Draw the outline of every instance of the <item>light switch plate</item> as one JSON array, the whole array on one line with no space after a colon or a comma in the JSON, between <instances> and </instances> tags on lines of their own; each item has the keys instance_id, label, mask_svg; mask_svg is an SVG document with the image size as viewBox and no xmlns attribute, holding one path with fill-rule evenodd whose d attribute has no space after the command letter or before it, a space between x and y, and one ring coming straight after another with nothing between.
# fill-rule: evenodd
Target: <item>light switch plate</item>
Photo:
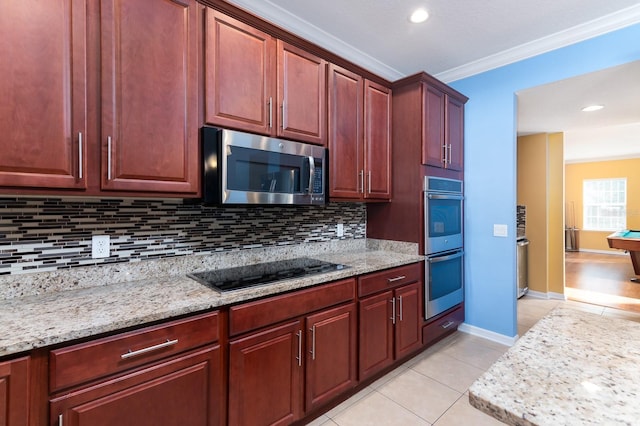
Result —
<instances>
[{"instance_id":1,"label":"light switch plate","mask_svg":"<svg viewBox=\"0 0 640 426\"><path fill-rule=\"evenodd\" d=\"M493 227L493 236L500 237L507 237L508 235L508 226L505 224L494 224Z\"/></svg>"}]
</instances>

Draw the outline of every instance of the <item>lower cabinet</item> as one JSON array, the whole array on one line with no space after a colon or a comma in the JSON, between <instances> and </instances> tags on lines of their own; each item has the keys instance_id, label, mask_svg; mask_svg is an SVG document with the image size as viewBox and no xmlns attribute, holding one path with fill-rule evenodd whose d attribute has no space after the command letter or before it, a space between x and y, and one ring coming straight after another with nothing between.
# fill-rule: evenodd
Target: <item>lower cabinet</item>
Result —
<instances>
[{"instance_id":1,"label":"lower cabinet","mask_svg":"<svg viewBox=\"0 0 640 426\"><path fill-rule=\"evenodd\" d=\"M117 425L148 426L165 425L216 426L221 424L224 418L223 361L219 340L218 312L212 312L86 342L51 351L49 356L50 424L61 426L98 426Z\"/></svg>"},{"instance_id":2,"label":"lower cabinet","mask_svg":"<svg viewBox=\"0 0 640 426\"><path fill-rule=\"evenodd\" d=\"M263 317L262 311L266 308L280 315L284 312L295 313L317 303L320 298L332 293L337 297L332 301L329 297L324 303L343 301L345 295L350 294L351 301L303 315L232 338L229 345L229 425L286 425L301 419L309 411L321 406L356 385L356 335L357 319L353 279L330 284L325 290L321 287L253 303L246 304L240 307L243 319ZM230 326L234 328L235 317L233 307L230 313ZM263 325L255 321L256 326Z\"/></svg>"},{"instance_id":3,"label":"lower cabinet","mask_svg":"<svg viewBox=\"0 0 640 426\"><path fill-rule=\"evenodd\" d=\"M365 380L402 358L422 348L421 321L422 304L421 291L422 283L419 266L410 265L402 268L398 268L362 277L359 283L359 292L361 296L359 302L359 380ZM370 296L361 297L371 293L376 293Z\"/></svg>"},{"instance_id":4,"label":"lower cabinet","mask_svg":"<svg viewBox=\"0 0 640 426\"><path fill-rule=\"evenodd\" d=\"M431 345L457 330L459 325L464 322L464 303L463 303L454 307L429 321L423 328L422 334L423 344L427 346Z\"/></svg>"},{"instance_id":5,"label":"lower cabinet","mask_svg":"<svg viewBox=\"0 0 640 426\"><path fill-rule=\"evenodd\" d=\"M25 426L29 424L29 399L28 395L29 365L29 356L1 362L0 363L0 425L7 426Z\"/></svg>"}]
</instances>

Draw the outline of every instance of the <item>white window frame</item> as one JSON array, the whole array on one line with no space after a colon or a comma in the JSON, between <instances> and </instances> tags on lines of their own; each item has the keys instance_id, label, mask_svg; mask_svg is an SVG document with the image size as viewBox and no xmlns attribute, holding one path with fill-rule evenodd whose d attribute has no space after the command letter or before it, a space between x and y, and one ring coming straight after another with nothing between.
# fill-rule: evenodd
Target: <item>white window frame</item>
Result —
<instances>
[{"instance_id":1,"label":"white window frame","mask_svg":"<svg viewBox=\"0 0 640 426\"><path fill-rule=\"evenodd\" d=\"M583 229L589 231L618 231L626 228L627 178L608 178L604 179L587 179L583 180Z\"/></svg>"}]
</instances>

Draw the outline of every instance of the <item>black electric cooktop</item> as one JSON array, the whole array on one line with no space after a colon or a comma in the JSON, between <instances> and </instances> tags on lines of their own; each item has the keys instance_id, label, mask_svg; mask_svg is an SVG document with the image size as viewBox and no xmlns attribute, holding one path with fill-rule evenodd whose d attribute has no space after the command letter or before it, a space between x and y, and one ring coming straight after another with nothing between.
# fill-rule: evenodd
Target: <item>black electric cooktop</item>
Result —
<instances>
[{"instance_id":1,"label":"black electric cooktop","mask_svg":"<svg viewBox=\"0 0 640 426\"><path fill-rule=\"evenodd\" d=\"M263 263L239 267L207 271L187 274L190 277L216 290L223 292L261 285L291 278L296 278L350 268L349 266L327 262L309 258L297 258L287 260Z\"/></svg>"}]
</instances>

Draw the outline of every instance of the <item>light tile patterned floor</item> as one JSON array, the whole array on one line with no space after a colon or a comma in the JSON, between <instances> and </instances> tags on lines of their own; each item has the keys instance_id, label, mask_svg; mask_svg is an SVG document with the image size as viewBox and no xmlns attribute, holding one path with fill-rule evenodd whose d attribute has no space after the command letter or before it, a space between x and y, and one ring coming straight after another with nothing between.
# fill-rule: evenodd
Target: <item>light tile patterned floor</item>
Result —
<instances>
[{"instance_id":1,"label":"light tile patterned floor","mask_svg":"<svg viewBox=\"0 0 640 426\"><path fill-rule=\"evenodd\" d=\"M461 332L456 332L394 370L314 421L309 425L318 426L356 426L375 425L394 426L433 425L438 426L469 425L478 426L493 425L498 426L503 424L469 405L467 391L470 385L506 351L509 347ZM640 315L629 312L571 301L543 300L526 296L518 301L518 332L520 336L552 309L560 304L605 316L620 317L640 322Z\"/></svg>"}]
</instances>

